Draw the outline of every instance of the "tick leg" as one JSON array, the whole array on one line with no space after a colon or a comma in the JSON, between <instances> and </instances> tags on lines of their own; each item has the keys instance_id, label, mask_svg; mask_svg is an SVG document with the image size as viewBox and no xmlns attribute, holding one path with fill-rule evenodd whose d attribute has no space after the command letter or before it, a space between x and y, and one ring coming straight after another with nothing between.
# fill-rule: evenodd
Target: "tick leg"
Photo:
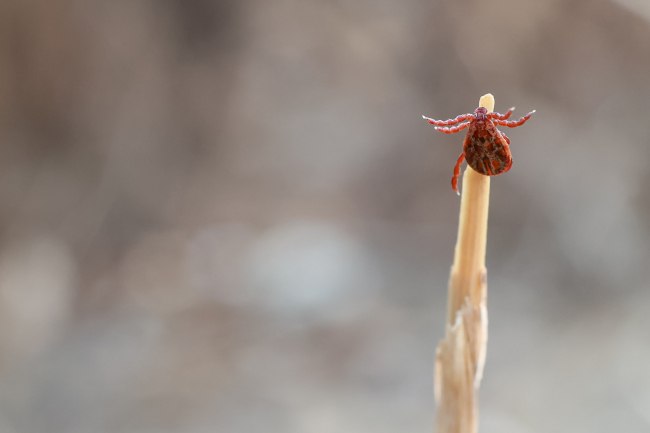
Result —
<instances>
[{"instance_id":1,"label":"tick leg","mask_svg":"<svg viewBox=\"0 0 650 433\"><path fill-rule=\"evenodd\" d=\"M460 195L458 188L458 179L460 172L460 167L465 157L464 151L463 153L461 153L456 163L451 181L451 185L453 190L459 195Z\"/></svg>"},{"instance_id":2,"label":"tick leg","mask_svg":"<svg viewBox=\"0 0 650 433\"><path fill-rule=\"evenodd\" d=\"M529 113L520 119L516 121L499 120L497 119L493 121L494 123L498 125L510 127L512 128L517 127L525 123L532 115L537 110L534 110Z\"/></svg>"},{"instance_id":3,"label":"tick leg","mask_svg":"<svg viewBox=\"0 0 650 433\"><path fill-rule=\"evenodd\" d=\"M511 107L506 113L502 114L494 112L488 114L489 117L493 119L503 120L507 120L512 114L515 108L516 107Z\"/></svg>"},{"instance_id":4,"label":"tick leg","mask_svg":"<svg viewBox=\"0 0 650 433\"><path fill-rule=\"evenodd\" d=\"M475 116L472 114L464 114L460 115L453 119L443 120L437 120L429 118L425 116L422 116L427 122L433 125L438 126L450 126L469 119Z\"/></svg>"},{"instance_id":5,"label":"tick leg","mask_svg":"<svg viewBox=\"0 0 650 433\"><path fill-rule=\"evenodd\" d=\"M510 141L509 137L504 133L505 132L499 131L500 133L506 141L508 144L509 145L510 145Z\"/></svg>"},{"instance_id":6,"label":"tick leg","mask_svg":"<svg viewBox=\"0 0 650 433\"><path fill-rule=\"evenodd\" d=\"M436 126L435 129L440 132L447 134L451 134L456 133L466 128L470 125L470 122L464 122L452 127L444 127Z\"/></svg>"}]
</instances>

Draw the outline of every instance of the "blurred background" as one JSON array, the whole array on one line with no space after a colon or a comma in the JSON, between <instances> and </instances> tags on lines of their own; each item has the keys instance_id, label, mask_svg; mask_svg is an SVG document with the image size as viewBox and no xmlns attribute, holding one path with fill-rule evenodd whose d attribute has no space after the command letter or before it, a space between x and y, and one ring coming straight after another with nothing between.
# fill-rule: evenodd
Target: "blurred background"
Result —
<instances>
[{"instance_id":1,"label":"blurred background","mask_svg":"<svg viewBox=\"0 0 650 433\"><path fill-rule=\"evenodd\" d=\"M459 200L448 185L463 137L438 134L420 116L445 119L474 109L481 94L494 93L498 112L516 104L515 118L535 108L538 112L524 127L509 131L515 162L510 173L493 179L488 249L490 336L481 400L481 432L646 432L650 430L650 107L650 3L644 0L459 1L135 0L0 1L0 433L201 433L208 432L383 433L431 431L433 423L432 368L435 345L444 332L447 281L456 235Z\"/></svg>"}]
</instances>

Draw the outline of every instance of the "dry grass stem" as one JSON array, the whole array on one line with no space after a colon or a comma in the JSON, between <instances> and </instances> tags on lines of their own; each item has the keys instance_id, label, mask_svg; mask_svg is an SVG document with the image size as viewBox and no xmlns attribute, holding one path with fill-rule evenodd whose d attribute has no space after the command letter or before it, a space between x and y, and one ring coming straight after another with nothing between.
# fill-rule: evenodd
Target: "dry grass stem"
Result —
<instances>
[{"instance_id":1,"label":"dry grass stem","mask_svg":"<svg viewBox=\"0 0 650 433\"><path fill-rule=\"evenodd\" d=\"M437 433L476 433L478 429L478 415L477 398L484 363L487 338L487 316L486 303L487 289L485 259L489 202L490 177L479 174L468 166L463 175L459 228L454 260L451 270L448 293L448 314L445 338L440 342L436 350L435 369L435 392L437 411ZM490 113L494 108L494 97L489 93L480 98L479 105L486 108Z\"/></svg>"}]
</instances>

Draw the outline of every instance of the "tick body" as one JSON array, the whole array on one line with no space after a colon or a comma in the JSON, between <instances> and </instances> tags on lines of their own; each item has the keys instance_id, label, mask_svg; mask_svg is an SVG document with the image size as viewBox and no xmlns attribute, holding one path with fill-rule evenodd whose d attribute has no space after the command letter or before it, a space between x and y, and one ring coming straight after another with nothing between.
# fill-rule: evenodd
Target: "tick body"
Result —
<instances>
[{"instance_id":1,"label":"tick body","mask_svg":"<svg viewBox=\"0 0 650 433\"><path fill-rule=\"evenodd\" d=\"M488 176L495 176L507 172L512 167L512 156L510 150L510 139L502 132L498 130L496 126L504 126L513 128L522 125L531 117L535 109L520 119L515 121L508 120L512 114L514 107L503 114L493 112L488 113L486 108L479 107L472 113L464 114L448 120L436 120L423 116L430 124L435 125L435 129L446 134L453 134L468 129L463 144L463 151L457 160L451 182L453 190L458 194L458 179L460 171L460 166L465 158L470 167L479 173Z\"/></svg>"}]
</instances>

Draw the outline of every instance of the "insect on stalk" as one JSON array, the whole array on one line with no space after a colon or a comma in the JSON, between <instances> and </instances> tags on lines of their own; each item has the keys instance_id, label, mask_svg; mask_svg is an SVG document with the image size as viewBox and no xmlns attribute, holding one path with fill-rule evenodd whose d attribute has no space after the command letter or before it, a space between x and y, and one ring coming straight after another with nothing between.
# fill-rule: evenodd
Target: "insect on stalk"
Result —
<instances>
[{"instance_id":1,"label":"insect on stalk","mask_svg":"<svg viewBox=\"0 0 650 433\"><path fill-rule=\"evenodd\" d=\"M535 109L518 120L508 120L514 111L514 106L503 114L488 111L485 107L480 106L471 113L460 115L453 119L443 120L437 120L422 116L427 122L435 126L436 130L446 134L454 134L468 128L463 144L463 150L457 160L451 181L452 189L460 195L458 188L458 179L462 162L466 159L469 166L479 173L488 176L495 176L509 171L512 165L512 157L510 149L510 140L508 136L497 128L497 126L504 126L512 128L522 125L535 113Z\"/></svg>"}]
</instances>

